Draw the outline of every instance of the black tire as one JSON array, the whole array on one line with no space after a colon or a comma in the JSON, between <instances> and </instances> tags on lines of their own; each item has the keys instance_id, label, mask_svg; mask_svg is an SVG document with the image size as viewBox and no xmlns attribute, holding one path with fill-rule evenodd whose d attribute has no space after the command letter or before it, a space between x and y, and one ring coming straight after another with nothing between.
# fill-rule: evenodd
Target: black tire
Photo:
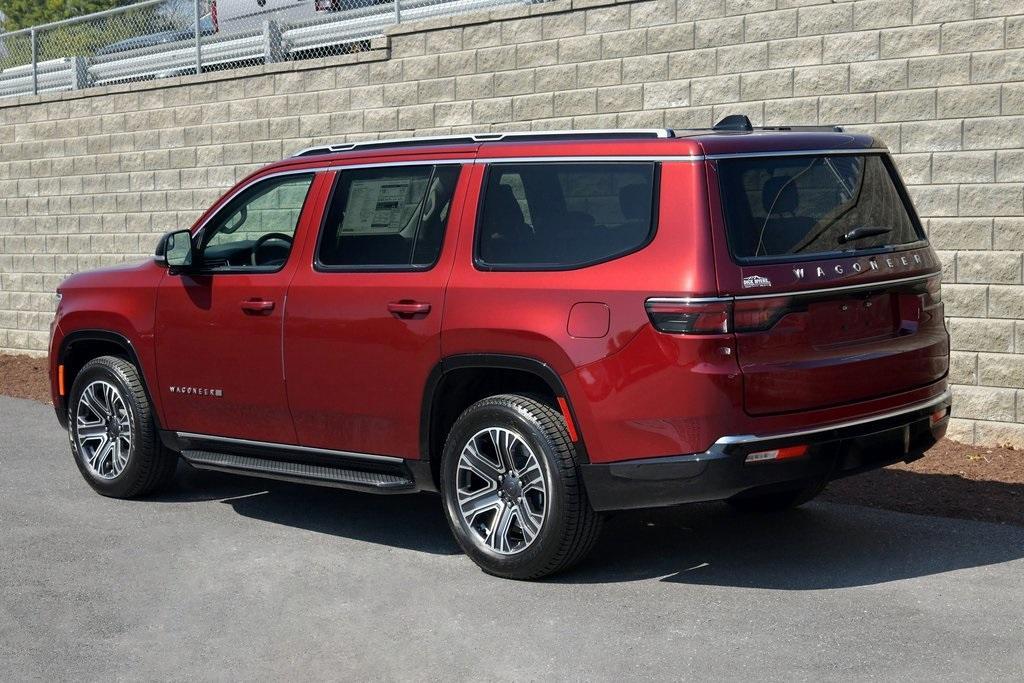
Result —
<instances>
[{"instance_id":1,"label":"black tire","mask_svg":"<svg viewBox=\"0 0 1024 683\"><path fill-rule=\"evenodd\" d=\"M767 493L737 497L725 501L737 510L746 513L778 513L793 509L810 501L823 491L828 481L816 481L807 483L797 488Z\"/></svg>"},{"instance_id":2,"label":"black tire","mask_svg":"<svg viewBox=\"0 0 1024 683\"><path fill-rule=\"evenodd\" d=\"M76 376L68 401L68 430L74 459L83 477L93 489L102 495L117 498L135 498L154 492L168 485L175 475L178 455L165 447L160 440L152 408L138 371L134 365L120 357L104 356L89 361ZM110 478L101 477L89 467L80 442L77 416L84 391L97 380L108 383L117 389L127 411L132 430L127 461L120 473Z\"/></svg>"},{"instance_id":3,"label":"black tire","mask_svg":"<svg viewBox=\"0 0 1024 683\"><path fill-rule=\"evenodd\" d=\"M580 476L576 452L560 413L537 399L516 395L497 395L477 402L464 411L451 429L445 444L441 466L441 489L448 523L457 541L469 557L487 573L504 578L523 580L537 579L566 569L581 560L592 548L600 533L601 517L591 508ZM544 478L546 507L544 518L534 539L524 549L503 555L490 548L470 526L458 509L458 465L463 449L473 436L488 428L503 428L516 433L536 456Z\"/></svg>"}]
</instances>

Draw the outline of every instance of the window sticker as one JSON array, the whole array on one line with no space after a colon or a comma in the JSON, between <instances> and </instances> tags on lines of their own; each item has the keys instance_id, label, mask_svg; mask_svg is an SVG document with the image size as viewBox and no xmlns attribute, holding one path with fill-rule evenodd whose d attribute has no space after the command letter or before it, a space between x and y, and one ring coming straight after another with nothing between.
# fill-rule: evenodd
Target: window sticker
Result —
<instances>
[{"instance_id":1,"label":"window sticker","mask_svg":"<svg viewBox=\"0 0 1024 683\"><path fill-rule=\"evenodd\" d=\"M414 178L383 180L379 179L357 180L352 181L341 227L340 234L395 234L401 232L418 204L412 196Z\"/></svg>"}]
</instances>

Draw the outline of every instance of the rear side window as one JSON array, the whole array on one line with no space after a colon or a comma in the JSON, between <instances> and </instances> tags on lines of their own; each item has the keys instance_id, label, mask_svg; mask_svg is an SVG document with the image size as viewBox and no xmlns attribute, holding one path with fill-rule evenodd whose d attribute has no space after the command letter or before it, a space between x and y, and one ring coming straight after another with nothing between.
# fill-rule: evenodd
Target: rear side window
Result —
<instances>
[{"instance_id":1,"label":"rear side window","mask_svg":"<svg viewBox=\"0 0 1024 683\"><path fill-rule=\"evenodd\" d=\"M907 209L906 199L887 161L877 155L830 155L723 159L718 162L722 200L727 225L728 241L734 257L740 260L759 260L867 251L913 243L924 238Z\"/></svg>"},{"instance_id":2,"label":"rear side window","mask_svg":"<svg viewBox=\"0 0 1024 683\"><path fill-rule=\"evenodd\" d=\"M368 168L343 171L339 174L325 218L317 251L317 267L321 269L350 270L368 269L403 270L420 270L432 267L439 257L460 167L456 165L442 166L417 166Z\"/></svg>"},{"instance_id":3,"label":"rear side window","mask_svg":"<svg viewBox=\"0 0 1024 683\"><path fill-rule=\"evenodd\" d=\"M486 269L568 269L604 261L635 251L650 241L655 225L656 164L652 163L573 163L493 164L488 170L477 233L477 264Z\"/></svg>"}]
</instances>

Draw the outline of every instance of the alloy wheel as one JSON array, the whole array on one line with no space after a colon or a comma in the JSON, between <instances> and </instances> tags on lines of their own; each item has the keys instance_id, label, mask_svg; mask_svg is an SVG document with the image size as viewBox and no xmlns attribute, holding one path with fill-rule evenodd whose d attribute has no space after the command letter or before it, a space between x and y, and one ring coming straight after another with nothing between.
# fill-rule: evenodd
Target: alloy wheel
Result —
<instances>
[{"instance_id":1,"label":"alloy wheel","mask_svg":"<svg viewBox=\"0 0 1024 683\"><path fill-rule=\"evenodd\" d=\"M458 509L462 520L471 531L476 541L492 551L507 555L523 551L536 539L544 523L548 499L547 487L541 463L520 434L507 428L491 427L480 431L470 438L463 448L458 461L456 486L458 497Z\"/></svg>"},{"instance_id":2,"label":"alloy wheel","mask_svg":"<svg viewBox=\"0 0 1024 683\"><path fill-rule=\"evenodd\" d=\"M74 436L78 450L90 472L100 479L114 479L124 471L129 459L133 442L133 432L131 416L125 400L118 388L107 381L98 380L87 385L80 395L76 410Z\"/></svg>"}]
</instances>

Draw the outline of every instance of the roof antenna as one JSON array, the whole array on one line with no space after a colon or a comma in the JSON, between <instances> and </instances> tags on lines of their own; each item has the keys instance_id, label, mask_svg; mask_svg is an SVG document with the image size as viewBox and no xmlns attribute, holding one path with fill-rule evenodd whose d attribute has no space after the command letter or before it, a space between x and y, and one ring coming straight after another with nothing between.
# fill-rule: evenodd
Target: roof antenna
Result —
<instances>
[{"instance_id":1,"label":"roof antenna","mask_svg":"<svg viewBox=\"0 0 1024 683\"><path fill-rule=\"evenodd\" d=\"M747 132L753 131L753 127L748 117L741 114L734 114L726 116L713 126L713 130Z\"/></svg>"}]
</instances>

